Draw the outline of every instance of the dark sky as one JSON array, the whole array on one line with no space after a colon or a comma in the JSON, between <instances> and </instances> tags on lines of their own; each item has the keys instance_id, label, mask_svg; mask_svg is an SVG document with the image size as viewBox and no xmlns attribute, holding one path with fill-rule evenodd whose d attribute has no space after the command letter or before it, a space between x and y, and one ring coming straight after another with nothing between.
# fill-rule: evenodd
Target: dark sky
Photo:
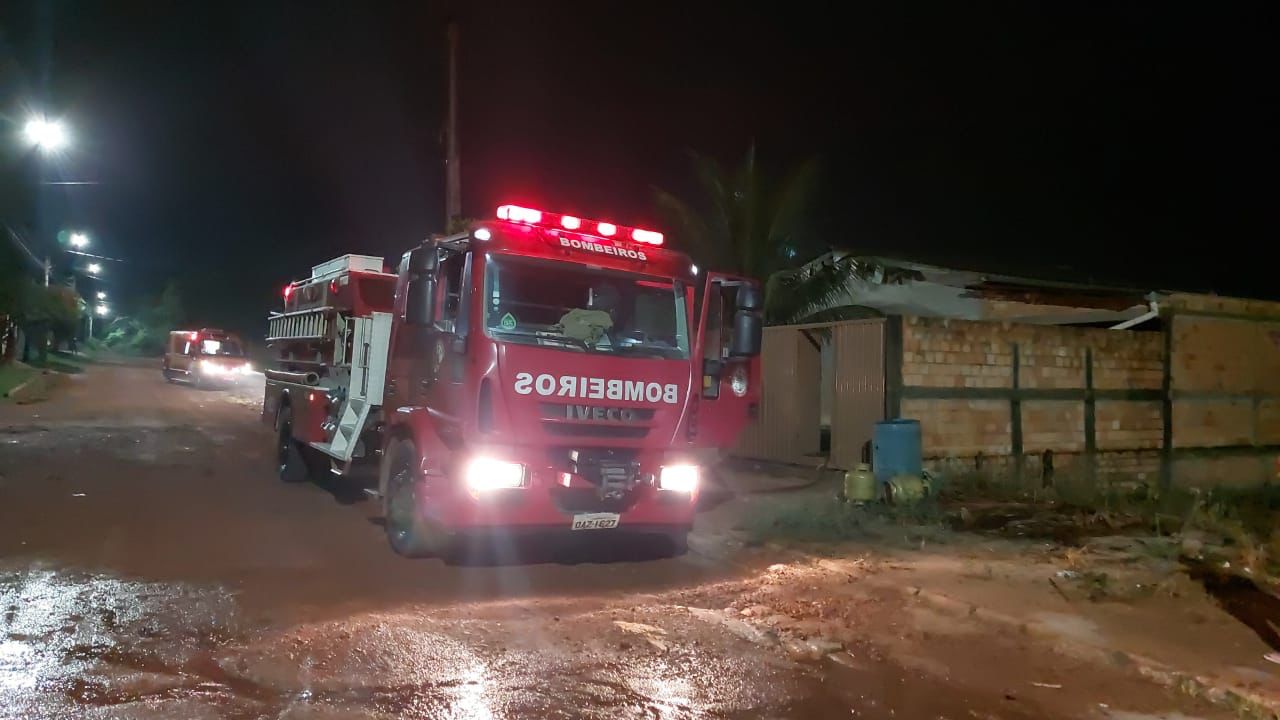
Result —
<instances>
[{"instance_id":1,"label":"dark sky","mask_svg":"<svg viewBox=\"0 0 1280 720\"><path fill-rule=\"evenodd\" d=\"M72 123L78 143L56 172L101 185L41 192L38 233L70 226L90 228L101 251L130 260L111 269L116 297L156 293L167 276L181 276L193 320L254 330L280 285L344 251L393 256L442 225L441 127L444 92L444 18L452 12L462 27L462 139L465 213L482 217L510 199L636 225L655 225L651 187L688 189L687 148L734 161L754 138L766 167L777 173L817 155L825 172L815 217L830 245L915 259L1060 277L1280 296L1274 269L1249 257L1277 237L1266 200L1273 194L1274 19L1261 3L774 3L754 12L738 2L209 3L7 2L0 6L0 112L16 121L25 105L49 107ZM9 184L40 171L6 141L3 170Z\"/></svg>"}]
</instances>

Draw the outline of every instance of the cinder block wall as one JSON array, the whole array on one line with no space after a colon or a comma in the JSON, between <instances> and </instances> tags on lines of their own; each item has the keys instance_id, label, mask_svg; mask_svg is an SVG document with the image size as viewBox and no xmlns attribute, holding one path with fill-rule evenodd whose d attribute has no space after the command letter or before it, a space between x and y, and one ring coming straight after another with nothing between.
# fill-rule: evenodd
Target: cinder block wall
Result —
<instances>
[{"instance_id":1,"label":"cinder block wall","mask_svg":"<svg viewBox=\"0 0 1280 720\"><path fill-rule=\"evenodd\" d=\"M900 363L887 362L887 414L922 421L924 452L931 465L953 470L981 465L1022 474L1042 474L1045 451L1051 453L1054 471L1082 469L1100 476L1117 475L1201 484L1259 482L1276 475L1275 457L1280 455L1280 304L1186 295L1172 296L1163 316L1166 331L1141 332L906 317L900 319Z\"/></svg>"}]
</instances>

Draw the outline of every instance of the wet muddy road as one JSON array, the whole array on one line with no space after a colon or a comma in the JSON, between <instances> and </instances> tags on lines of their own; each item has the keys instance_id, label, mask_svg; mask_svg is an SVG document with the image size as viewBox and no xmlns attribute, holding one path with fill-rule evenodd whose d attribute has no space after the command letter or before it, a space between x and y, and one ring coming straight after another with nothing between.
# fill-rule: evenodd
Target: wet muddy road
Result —
<instances>
[{"instance_id":1,"label":"wet muddy road","mask_svg":"<svg viewBox=\"0 0 1280 720\"><path fill-rule=\"evenodd\" d=\"M1178 704L1152 686L1038 655L1015 642L975 648L973 642L940 636L929 643L930 655L905 663L869 640L850 637L841 662L799 660L724 610L767 585L795 584L771 576L764 560L729 561L706 535L693 538L694 552L679 559L635 560L633 551L599 549L460 566L400 559L388 550L371 503L314 485L283 485L272 474L270 433L257 422L261 385L219 393L163 383L156 368L96 365L48 402L0 409L0 718L807 718L942 718L1159 717L1113 713L1112 707L1155 714ZM1097 675L1087 695L1034 688L1033 680ZM894 607L868 603L866 627L893 628Z\"/></svg>"}]
</instances>

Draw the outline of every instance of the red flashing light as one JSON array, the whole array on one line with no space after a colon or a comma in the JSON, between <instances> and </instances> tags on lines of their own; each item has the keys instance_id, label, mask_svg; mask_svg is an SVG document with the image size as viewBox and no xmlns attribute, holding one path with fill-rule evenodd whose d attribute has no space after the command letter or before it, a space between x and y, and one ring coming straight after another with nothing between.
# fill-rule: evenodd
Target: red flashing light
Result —
<instances>
[{"instance_id":1,"label":"red flashing light","mask_svg":"<svg viewBox=\"0 0 1280 720\"><path fill-rule=\"evenodd\" d=\"M285 286L283 290L283 298L285 302L288 302L294 290L294 286L291 282L290 284Z\"/></svg>"},{"instance_id":2,"label":"red flashing light","mask_svg":"<svg viewBox=\"0 0 1280 720\"><path fill-rule=\"evenodd\" d=\"M566 230L575 231L607 238L620 236L632 242L655 246L663 246L664 238L662 233L638 228L622 227L609 222L582 219L576 216L553 213L512 205L504 205L497 208L497 217L501 220L520 224L526 227L530 225L557 226ZM593 234L589 228L594 228Z\"/></svg>"},{"instance_id":3,"label":"red flashing light","mask_svg":"<svg viewBox=\"0 0 1280 720\"><path fill-rule=\"evenodd\" d=\"M644 230L640 229L632 229L630 238L634 241L657 246L663 244L664 238L662 234L655 231Z\"/></svg>"},{"instance_id":4,"label":"red flashing light","mask_svg":"<svg viewBox=\"0 0 1280 720\"><path fill-rule=\"evenodd\" d=\"M541 223L543 218L543 213L539 210L510 205L499 206L497 213L497 218L504 220L534 224Z\"/></svg>"},{"instance_id":5,"label":"red flashing light","mask_svg":"<svg viewBox=\"0 0 1280 720\"><path fill-rule=\"evenodd\" d=\"M198 332L192 332L188 334L191 341L196 341L198 337Z\"/></svg>"}]
</instances>

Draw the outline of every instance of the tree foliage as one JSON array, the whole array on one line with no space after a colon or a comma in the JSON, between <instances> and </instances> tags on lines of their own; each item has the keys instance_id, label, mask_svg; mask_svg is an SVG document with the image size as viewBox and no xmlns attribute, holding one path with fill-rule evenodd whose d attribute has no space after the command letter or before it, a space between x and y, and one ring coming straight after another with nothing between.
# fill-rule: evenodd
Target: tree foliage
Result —
<instances>
[{"instance_id":1,"label":"tree foliage","mask_svg":"<svg viewBox=\"0 0 1280 720\"><path fill-rule=\"evenodd\" d=\"M735 167L727 170L714 159L697 153L690 154L699 197L696 202L689 202L663 190L655 191L658 208L679 243L702 267L741 274L763 282L766 290L765 316L770 323L800 322L841 296L857 263L838 259L808 265L804 264L826 250L818 240L812 213L819 175L817 161L809 161L776 182L764 176L758 165L753 145Z\"/></svg>"},{"instance_id":2,"label":"tree foliage","mask_svg":"<svg viewBox=\"0 0 1280 720\"><path fill-rule=\"evenodd\" d=\"M185 313L178 285L171 280L157 299L148 303L138 312L131 315L120 315L112 320L103 339L103 344L118 352L141 355L155 355L163 352L170 331L178 328L185 319Z\"/></svg>"},{"instance_id":3,"label":"tree foliage","mask_svg":"<svg viewBox=\"0 0 1280 720\"><path fill-rule=\"evenodd\" d=\"M697 262L707 267L748 276L762 281L772 274L814 254L814 239L808 215L818 174L817 161L808 162L779 182L772 182L762 174L757 163L755 146L751 146L736 167L728 170L712 157L696 153L690 155L699 198L691 203L666 191L656 190L656 203L667 224L675 230L675 238Z\"/></svg>"}]
</instances>

